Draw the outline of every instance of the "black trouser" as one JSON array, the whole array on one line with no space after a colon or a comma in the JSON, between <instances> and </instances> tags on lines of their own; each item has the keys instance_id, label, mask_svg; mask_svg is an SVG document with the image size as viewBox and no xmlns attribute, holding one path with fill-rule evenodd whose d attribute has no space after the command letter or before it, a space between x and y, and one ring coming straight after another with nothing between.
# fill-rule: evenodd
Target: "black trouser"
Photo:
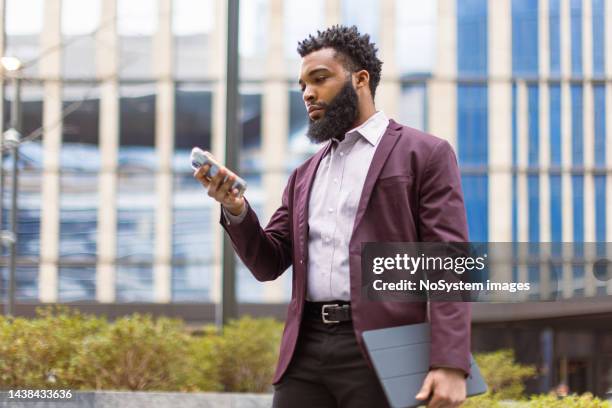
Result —
<instances>
[{"instance_id":1,"label":"black trouser","mask_svg":"<svg viewBox=\"0 0 612 408\"><path fill-rule=\"evenodd\" d=\"M331 324L325 324L320 320L306 315L302 321L295 352L288 368L278 384L274 384L273 408L334 408L389 407L383 392L373 370L368 365L357 344L351 321Z\"/></svg>"}]
</instances>

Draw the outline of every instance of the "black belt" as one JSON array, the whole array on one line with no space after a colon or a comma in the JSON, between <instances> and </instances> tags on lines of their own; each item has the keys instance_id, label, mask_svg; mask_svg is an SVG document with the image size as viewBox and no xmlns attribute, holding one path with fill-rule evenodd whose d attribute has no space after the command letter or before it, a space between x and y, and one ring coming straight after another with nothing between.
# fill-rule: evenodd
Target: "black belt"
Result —
<instances>
[{"instance_id":1,"label":"black belt","mask_svg":"<svg viewBox=\"0 0 612 408\"><path fill-rule=\"evenodd\" d=\"M352 320L350 303L343 301L315 302L305 301L304 316L312 320L318 320L327 324L345 322Z\"/></svg>"}]
</instances>

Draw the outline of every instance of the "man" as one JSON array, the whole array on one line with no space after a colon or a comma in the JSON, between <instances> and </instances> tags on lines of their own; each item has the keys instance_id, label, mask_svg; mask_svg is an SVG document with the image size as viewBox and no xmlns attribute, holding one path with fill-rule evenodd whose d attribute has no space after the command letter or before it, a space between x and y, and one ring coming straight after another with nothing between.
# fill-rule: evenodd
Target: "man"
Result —
<instances>
[{"instance_id":1,"label":"man","mask_svg":"<svg viewBox=\"0 0 612 408\"><path fill-rule=\"evenodd\" d=\"M456 158L447 141L398 124L375 109L374 96L380 80L382 63L376 56L376 48L367 35L361 35L355 27L335 26L299 42L298 51L303 59L299 81L309 119L308 138L324 147L291 173L282 198L282 204L263 230L247 200L230 187L236 175L224 167L213 179L206 179L207 166L193 174L208 190L208 195L222 204L221 224L229 234L236 252L259 281L274 280L293 264L292 292L274 380L274 407L379 407L388 405L368 359L360 334L365 330L424 322L427 318L427 303L370 301L360 295L361 280L360 261L361 242L468 241L466 218ZM433 407L455 407L465 399L465 376L469 370L470 326L470 305L466 303L430 302L429 312L432 334L430 371L417 397Z\"/></svg>"}]
</instances>

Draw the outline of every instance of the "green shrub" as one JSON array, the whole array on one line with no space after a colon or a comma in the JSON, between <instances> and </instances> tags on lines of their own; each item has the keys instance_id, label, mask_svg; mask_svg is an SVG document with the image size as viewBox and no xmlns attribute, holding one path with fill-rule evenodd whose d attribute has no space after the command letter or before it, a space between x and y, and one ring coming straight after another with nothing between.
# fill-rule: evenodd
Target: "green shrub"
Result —
<instances>
[{"instance_id":1,"label":"green shrub","mask_svg":"<svg viewBox=\"0 0 612 408\"><path fill-rule=\"evenodd\" d=\"M486 382L488 387L488 394L493 397L493 400L517 400L523 398L524 390L524 380L536 376L536 371L534 367L516 363L513 350L499 350L494 352L476 354L475 359Z\"/></svg>"},{"instance_id":2,"label":"green shrub","mask_svg":"<svg viewBox=\"0 0 612 408\"><path fill-rule=\"evenodd\" d=\"M200 336L189 335L181 321L164 318L156 319L136 314L109 323L106 319L83 315L64 307L41 309L35 319L19 318L8 320L0 316L0 386L7 388L46 388L156 390L257 392L267 391L275 368L282 329L282 324L272 319L255 319L248 317L230 322L220 336L213 326L206 327Z\"/></svg>"},{"instance_id":3,"label":"green shrub","mask_svg":"<svg viewBox=\"0 0 612 408\"><path fill-rule=\"evenodd\" d=\"M487 392L486 394L468 398L466 400L461 406L461 408L500 408L504 407L504 406L497 397L494 396Z\"/></svg>"},{"instance_id":4,"label":"green shrub","mask_svg":"<svg viewBox=\"0 0 612 408\"><path fill-rule=\"evenodd\" d=\"M105 322L98 318L83 315L64 307L37 309L37 318L33 319L17 318L10 320L0 316L0 384L5 388L27 388L37 389L68 388L71 384L71 380L69 375L72 357L75 351L79 349L84 338L96 333L105 326Z\"/></svg>"},{"instance_id":5,"label":"green shrub","mask_svg":"<svg viewBox=\"0 0 612 408\"><path fill-rule=\"evenodd\" d=\"M83 389L173 390L181 389L180 380L185 378L185 372L188 368L190 338L180 321L164 318L153 320L150 316L134 315L121 318L94 335L85 338L72 361L72 376L73 384Z\"/></svg>"},{"instance_id":6,"label":"green shrub","mask_svg":"<svg viewBox=\"0 0 612 408\"><path fill-rule=\"evenodd\" d=\"M222 391L223 389L219 379L219 371L217 359L215 355L216 345L218 341L217 329L213 326L207 326L200 337L192 336L189 346L188 353L189 357L186 369L183 373L183 377L180 382L182 385L182 390L189 391Z\"/></svg>"},{"instance_id":7,"label":"green shrub","mask_svg":"<svg viewBox=\"0 0 612 408\"><path fill-rule=\"evenodd\" d=\"M212 356L218 369L219 379L224 391L241 392L264 392L269 390L277 359L282 331L282 324L273 319L254 319L248 316L231 322L224 328L223 335L213 338L212 345Z\"/></svg>"},{"instance_id":8,"label":"green shrub","mask_svg":"<svg viewBox=\"0 0 612 408\"><path fill-rule=\"evenodd\" d=\"M576 395L571 395L567 397L560 398L553 395L539 395L531 397L527 406L530 408L608 408L612 406L609 402L603 401L589 393L586 393L580 396Z\"/></svg>"}]
</instances>

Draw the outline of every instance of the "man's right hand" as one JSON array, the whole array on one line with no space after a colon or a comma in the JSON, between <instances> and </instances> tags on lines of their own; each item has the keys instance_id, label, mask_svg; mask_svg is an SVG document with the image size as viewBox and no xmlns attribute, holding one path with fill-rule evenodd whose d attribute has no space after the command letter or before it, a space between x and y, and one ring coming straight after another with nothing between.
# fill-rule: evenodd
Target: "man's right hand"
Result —
<instances>
[{"instance_id":1,"label":"man's right hand","mask_svg":"<svg viewBox=\"0 0 612 408\"><path fill-rule=\"evenodd\" d=\"M194 172L194 176L208 191L208 195L213 198L218 202L228 211L233 215L240 215L243 211L245 207L245 202L244 197L239 196L237 188L232 190L232 186L237 176L224 166L220 166L218 173L214 177L210 178L205 176L209 169L209 165L204 165ZM224 183L223 181L226 176L228 176Z\"/></svg>"}]
</instances>

